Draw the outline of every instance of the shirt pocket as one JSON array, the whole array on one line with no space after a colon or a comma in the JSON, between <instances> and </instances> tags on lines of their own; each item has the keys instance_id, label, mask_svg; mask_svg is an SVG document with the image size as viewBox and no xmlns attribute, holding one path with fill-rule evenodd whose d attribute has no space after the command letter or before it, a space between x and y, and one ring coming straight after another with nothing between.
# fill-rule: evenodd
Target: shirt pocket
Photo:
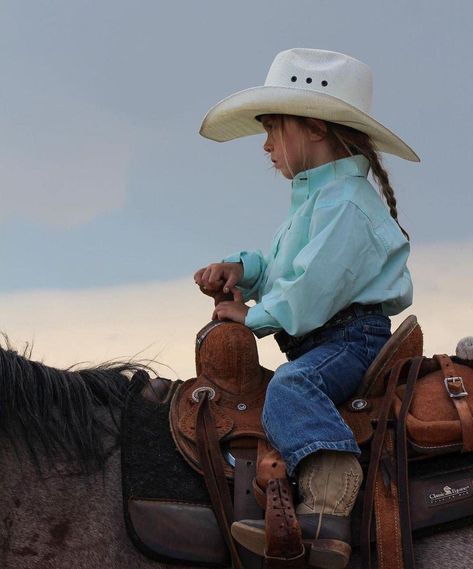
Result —
<instances>
[{"instance_id":1,"label":"shirt pocket","mask_svg":"<svg viewBox=\"0 0 473 569\"><path fill-rule=\"evenodd\" d=\"M277 249L277 255L280 260L288 262L291 262L300 251L308 242L308 237L310 222L310 218L305 216L294 216L289 223L285 231L282 232L279 241Z\"/></svg>"}]
</instances>

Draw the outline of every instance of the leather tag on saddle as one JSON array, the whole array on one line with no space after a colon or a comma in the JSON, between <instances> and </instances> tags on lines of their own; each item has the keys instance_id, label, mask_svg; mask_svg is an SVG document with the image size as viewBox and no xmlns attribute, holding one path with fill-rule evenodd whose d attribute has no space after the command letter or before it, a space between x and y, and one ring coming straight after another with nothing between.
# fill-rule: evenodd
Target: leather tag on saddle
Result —
<instances>
[{"instance_id":1,"label":"leather tag on saddle","mask_svg":"<svg viewBox=\"0 0 473 569\"><path fill-rule=\"evenodd\" d=\"M250 446L255 448L257 439L265 437L260 418L267 386L272 375L270 371L260 366L259 362L255 337L249 329L239 323L214 321L210 323L198 333L196 344L196 365L197 377L186 381L179 388L172 401L170 412L170 426L176 446L190 465L200 473L199 456L196 441L196 416L199 398L205 396L209 397L209 406L216 428L218 439L231 456L231 448ZM223 461L225 475L232 479L234 470L229 461Z\"/></svg>"}]
</instances>

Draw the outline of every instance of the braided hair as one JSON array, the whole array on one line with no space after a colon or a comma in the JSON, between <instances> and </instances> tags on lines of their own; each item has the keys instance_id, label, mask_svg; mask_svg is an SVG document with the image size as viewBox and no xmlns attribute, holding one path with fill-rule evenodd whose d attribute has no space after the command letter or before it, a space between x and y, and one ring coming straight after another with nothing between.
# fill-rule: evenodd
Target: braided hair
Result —
<instances>
[{"instance_id":1,"label":"braided hair","mask_svg":"<svg viewBox=\"0 0 473 569\"><path fill-rule=\"evenodd\" d=\"M334 123L327 123L328 134L334 142L339 143L335 146L341 146L347 151L349 155L358 154L362 154L368 159L373 175L380 189L380 193L384 198L392 216L405 236L409 241L409 236L399 223L398 219L397 204L393 189L390 183L388 174L382 164L381 158L374 146L372 139L366 134L346 126Z\"/></svg>"},{"instance_id":2,"label":"braided hair","mask_svg":"<svg viewBox=\"0 0 473 569\"><path fill-rule=\"evenodd\" d=\"M327 129L326 135L331 143L333 149L338 158L358 154L362 154L368 159L373 176L378 185L381 195L384 199L389 209L391 215L398 225L405 237L409 240L409 235L400 224L398 220L397 203L393 189L390 183L388 174L382 164L382 160L379 154L376 150L373 142L369 135L347 126L335 123L324 121ZM306 117L297 117L303 125L308 126Z\"/></svg>"}]
</instances>

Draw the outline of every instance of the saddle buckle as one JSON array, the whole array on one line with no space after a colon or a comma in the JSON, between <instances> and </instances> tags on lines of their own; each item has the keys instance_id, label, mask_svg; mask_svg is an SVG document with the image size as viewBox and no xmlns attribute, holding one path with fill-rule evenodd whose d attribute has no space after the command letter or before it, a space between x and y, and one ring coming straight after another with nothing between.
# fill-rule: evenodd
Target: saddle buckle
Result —
<instances>
[{"instance_id":1,"label":"saddle buckle","mask_svg":"<svg viewBox=\"0 0 473 569\"><path fill-rule=\"evenodd\" d=\"M452 376L444 378L444 382L446 390L448 394L451 398L458 398L467 396L468 394L464 385L463 378L459 376Z\"/></svg>"}]
</instances>

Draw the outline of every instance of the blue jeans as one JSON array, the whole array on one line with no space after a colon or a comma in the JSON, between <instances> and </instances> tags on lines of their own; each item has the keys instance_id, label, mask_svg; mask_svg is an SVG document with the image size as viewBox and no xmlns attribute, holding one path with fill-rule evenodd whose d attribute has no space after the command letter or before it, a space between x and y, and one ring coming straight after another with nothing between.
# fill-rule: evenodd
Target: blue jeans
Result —
<instances>
[{"instance_id":1,"label":"blue jeans","mask_svg":"<svg viewBox=\"0 0 473 569\"><path fill-rule=\"evenodd\" d=\"M325 329L316 336L307 339L301 347L302 355L277 368L269 384L264 405L262 418L263 426L270 442L282 455L286 463L289 475L293 474L297 465L304 457L321 449L350 452L358 455L360 451L352 432L335 407L350 398L358 388L367 369L391 334L389 317L379 314L360 316L345 324Z\"/></svg>"}]
</instances>

